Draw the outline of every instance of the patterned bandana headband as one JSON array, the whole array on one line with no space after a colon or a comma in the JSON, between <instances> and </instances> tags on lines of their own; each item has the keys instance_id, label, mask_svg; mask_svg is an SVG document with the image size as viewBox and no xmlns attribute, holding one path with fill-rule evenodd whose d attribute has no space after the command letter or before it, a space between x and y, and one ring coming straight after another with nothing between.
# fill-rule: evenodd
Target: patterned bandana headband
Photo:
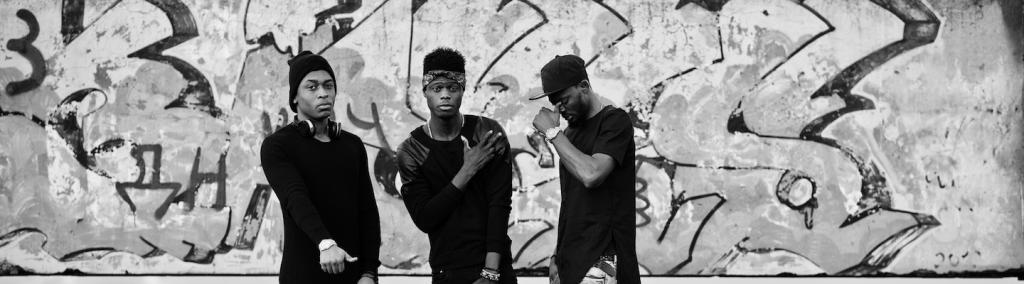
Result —
<instances>
[{"instance_id":1,"label":"patterned bandana headband","mask_svg":"<svg viewBox=\"0 0 1024 284\"><path fill-rule=\"evenodd\" d=\"M429 71L423 75L422 83L424 90L432 82L436 80L441 78L445 78L454 81L459 84L463 88L465 88L466 82L465 73L456 72L452 71L438 70Z\"/></svg>"}]
</instances>

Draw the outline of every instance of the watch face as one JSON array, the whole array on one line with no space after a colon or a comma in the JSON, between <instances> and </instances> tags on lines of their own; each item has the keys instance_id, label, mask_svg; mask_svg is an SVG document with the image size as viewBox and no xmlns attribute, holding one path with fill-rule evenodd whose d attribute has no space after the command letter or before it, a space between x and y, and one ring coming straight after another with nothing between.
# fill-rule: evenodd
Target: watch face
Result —
<instances>
[{"instance_id":1,"label":"watch face","mask_svg":"<svg viewBox=\"0 0 1024 284\"><path fill-rule=\"evenodd\" d=\"M545 133L544 133L547 138L551 139L555 137L558 133L559 131L560 130L556 128L553 128L546 130Z\"/></svg>"},{"instance_id":2,"label":"watch face","mask_svg":"<svg viewBox=\"0 0 1024 284\"><path fill-rule=\"evenodd\" d=\"M335 245L336 244L332 241L328 240L323 240L325 241L321 241L318 246L319 246L319 250L323 251L329 248L333 245Z\"/></svg>"}]
</instances>

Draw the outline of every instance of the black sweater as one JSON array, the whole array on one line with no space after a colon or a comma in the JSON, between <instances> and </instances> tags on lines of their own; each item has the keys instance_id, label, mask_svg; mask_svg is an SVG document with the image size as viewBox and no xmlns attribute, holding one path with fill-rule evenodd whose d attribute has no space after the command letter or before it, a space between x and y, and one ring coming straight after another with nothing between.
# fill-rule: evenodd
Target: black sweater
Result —
<instances>
[{"instance_id":1,"label":"black sweater","mask_svg":"<svg viewBox=\"0 0 1024 284\"><path fill-rule=\"evenodd\" d=\"M370 272L375 274L380 264L379 249L381 244L379 216L367 165L367 155L361 140L356 136L346 132L328 142L321 142L312 137L302 136L295 125L282 128L266 138L263 142L261 150L261 162L265 175L282 206L284 225L284 249L280 272L280 283L355 283L363 273ZM346 263L345 272L339 275L329 275L320 269L318 244L323 239L332 239L349 254L358 258L357 263Z\"/></svg>"},{"instance_id":2,"label":"black sweater","mask_svg":"<svg viewBox=\"0 0 1024 284\"><path fill-rule=\"evenodd\" d=\"M495 252L501 255L500 268L504 278L511 278L511 241L507 233L511 205L512 179L511 157L507 140L499 146L505 149L504 155L496 157L475 174L464 189L458 189L450 183L463 164L464 141L460 138L449 141L437 141L430 138L420 126L410 133L411 137L404 141L399 148L398 155L402 184L402 197L415 225L422 231L428 234L431 247L429 261L435 273L445 270L483 267L487 252ZM487 118L465 115L465 122L460 136L466 138L470 147L475 146L491 130L505 133L498 123Z\"/></svg>"}]
</instances>

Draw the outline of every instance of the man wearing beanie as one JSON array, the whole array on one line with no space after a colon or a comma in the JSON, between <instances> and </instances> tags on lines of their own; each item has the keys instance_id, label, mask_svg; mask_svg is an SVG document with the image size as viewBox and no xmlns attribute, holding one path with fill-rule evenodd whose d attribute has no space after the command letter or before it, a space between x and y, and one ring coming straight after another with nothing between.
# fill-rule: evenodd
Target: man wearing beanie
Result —
<instances>
[{"instance_id":1,"label":"man wearing beanie","mask_svg":"<svg viewBox=\"0 0 1024 284\"><path fill-rule=\"evenodd\" d=\"M635 244L635 146L631 121L624 110L603 104L591 88L583 59L574 55L557 56L541 68L542 93L529 98L533 100L546 97L556 110L542 108L533 120L533 125L554 147L560 159L561 204L555 254L551 261L551 283L640 283ZM566 119L568 127L563 130L559 128L559 115Z\"/></svg>"},{"instance_id":2,"label":"man wearing beanie","mask_svg":"<svg viewBox=\"0 0 1024 284\"><path fill-rule=\"evenodd\" d=\"M511 208L512 172L509 144L505 138L503 129L496 121L484 117L461 114L459 109L466 85L465 60L457 51L446 48L438 48L425 56L423 64L423 90L431 116L426 124L413 130L398 150L399 167L402 183L402 197L415 225L429 236L430 248L429 262L433 273L432 283L517 283L511 264L511 241L506 232Z\"/></svg>"},{"instance_id":3,"label":"man wearing beanie","mask_svg":"<svg viewBox=\"0 0 1024 284\"><path fill-rule=\"evenodd\" d=\"M284 221L284 241L279 283L347 283L376 284L381 239L378 213L367 164L367 154L360 138L343 130L331 120L336 94L334 72L325 59L308 51L303 51L289 61L289 108L297 114L294 122L278 130L264 139L261 150L261 162L265 175L280 202Z\"/></svg>"}]
</instances>

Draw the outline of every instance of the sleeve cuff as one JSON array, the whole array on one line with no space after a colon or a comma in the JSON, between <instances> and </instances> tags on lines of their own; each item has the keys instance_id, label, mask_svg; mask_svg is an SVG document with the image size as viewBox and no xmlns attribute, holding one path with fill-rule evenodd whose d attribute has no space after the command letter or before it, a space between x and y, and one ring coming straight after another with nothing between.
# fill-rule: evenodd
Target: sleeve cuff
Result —
<instances>
[{"instance_id":1,"label":"sleeve cuff","mask_svg":"<svg viewBox=\"0 0 1024 284\"><path fill-rule=\"evenodd\" d=\"M504 258L506 252L509 248L509 244L507 244L503 241L487 241L485 245L485 250L489 253L493 252L503 256Z\"/></svg>"},{"instance_id":2,"label":"sleeve cuff","mask_svg":"<svg viewBox=\"0 0 1024 284\"><path fill-rule=\"evenodd\" d=\"M449 182L447 186L445 188L447 189L454 194L461 195L464 191L464 189L460 189L450 182Z\"/></svg>"}]
</instances>

